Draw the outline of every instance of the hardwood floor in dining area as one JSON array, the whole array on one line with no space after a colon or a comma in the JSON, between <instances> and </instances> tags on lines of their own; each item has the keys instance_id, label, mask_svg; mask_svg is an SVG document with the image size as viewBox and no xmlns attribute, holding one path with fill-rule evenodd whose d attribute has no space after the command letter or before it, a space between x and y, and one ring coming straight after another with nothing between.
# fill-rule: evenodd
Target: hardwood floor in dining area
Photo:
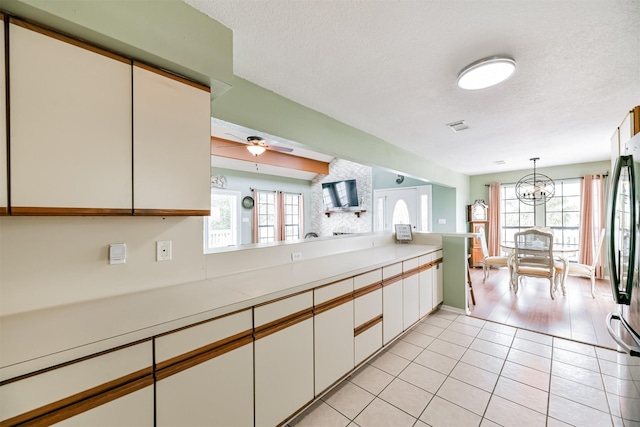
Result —
<instances>
[{"instance_id":1,"label":"hardwood floor in dining area","mask_svg":"<svg viewBox=\"0 0 640 427\"><path fill-rule=\"evenodd\" d=\"M559 288L554 301L550 298L548 280L527 277L523 278L516 295L509 285L509 273L506 268L492 269L483 285L483 268L470 268L476 306L470 305L470 316L504 324L612 349L618 349L615 341L609 336L605 320L608 313L617 310L608 280L596 280L596 298L591 298L590 279L568 276L566 283L566 297Z\"/></svg>"}]
</instances>

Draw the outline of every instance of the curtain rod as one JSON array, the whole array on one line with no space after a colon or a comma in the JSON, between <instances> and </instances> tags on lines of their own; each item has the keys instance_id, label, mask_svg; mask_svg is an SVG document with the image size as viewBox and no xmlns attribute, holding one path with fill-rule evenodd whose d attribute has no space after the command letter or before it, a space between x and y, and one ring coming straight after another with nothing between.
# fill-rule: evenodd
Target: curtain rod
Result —
<instances>
[{"instance_id":1,"label":"curtain rod","mask_svg":"<svg viewBox=\"0 0 640 427\"><path fill-rule=\"evenodd\" d=\"M558 181L576 179L584 179L584 176L580 176L582 177L572 177L566 178L554 179L554 181ZM593 175L600 175L604 178L606 178L609 176L608 171L607 173L601 174L590 174ZM499 183L502 184L516 184L515 182L513 183ZM490 187L490 184L484 184L485 187Z\"/></svg>"}]
</instances>

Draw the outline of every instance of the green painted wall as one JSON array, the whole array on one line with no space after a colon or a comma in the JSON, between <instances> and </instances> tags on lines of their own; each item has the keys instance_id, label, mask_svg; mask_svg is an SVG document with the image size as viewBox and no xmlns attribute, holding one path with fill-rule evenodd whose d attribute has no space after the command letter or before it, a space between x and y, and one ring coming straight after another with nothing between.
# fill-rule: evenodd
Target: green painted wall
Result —
<instances>
[{"instance_id":1,"label":"green painted wall","mask_svg":"<svg viewBox=\"0 0 640 427\"><path fill-rule=\"evenodd\" d=\"M471 176L470 179L469 204L478 199L484 199L488 204L489 198L489 188L485 186L493 182L508 183L515 183L524 175L532 173L532 168L524 170ZM597 162L584 163L554 167L542 168L536 168L536 171L544 174L555 180L557 179L574 178L590 174L604 174L609 172L611 168L611 161L601 161ZM605 184L605 191L608 186Z\"/></svg>"},{"instance_id":2,"label":"green painted wall","mask_svg":"<svg viewBox=\"0 0 640 427\"><path fill-rule=\"evenodd\" d=\"M449 233L457 231L465 231L464 229L460 230L456 228L456 224L457 210L461 210L456 208L456 189L440 186L432 186L432 231L439 233ZM439 223L442 218L447 222L443 224Z\"/></svg>"},{"instance_id":3,"label":"green painted wall","mask_svg":"<svg viewBox=\"0 0 640 427\"><path fill-rule=\"evenodd\" d=\"M444 287L443 304L466 311L467 274L466 276L468 245L469 238L444 236L443 237L442 243L443 247L443 259L447 260L443 264L444 269L443 274Z\"/></svg>"}]
</instances>

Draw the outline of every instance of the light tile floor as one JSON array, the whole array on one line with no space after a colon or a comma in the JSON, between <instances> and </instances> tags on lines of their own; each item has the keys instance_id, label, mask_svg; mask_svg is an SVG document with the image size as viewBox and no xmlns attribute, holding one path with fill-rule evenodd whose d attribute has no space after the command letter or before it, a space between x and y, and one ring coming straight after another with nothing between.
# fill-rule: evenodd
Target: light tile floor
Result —
<instances>
[{"instance_id":1,"label":"light tile floor","mask_svg":"<svg viewBox=\"0 0 640 427\"><path fill-rule=\"evenodd\" d=\"M569 426L589 426L640 427L640 358L632 358L615 351L445 311L439 310L414 326L411 331L395 342L290 422L291 427L371 426L416 427L515 426L519 427L538 426L558 427Z\"/></svg>"}]
</instances>

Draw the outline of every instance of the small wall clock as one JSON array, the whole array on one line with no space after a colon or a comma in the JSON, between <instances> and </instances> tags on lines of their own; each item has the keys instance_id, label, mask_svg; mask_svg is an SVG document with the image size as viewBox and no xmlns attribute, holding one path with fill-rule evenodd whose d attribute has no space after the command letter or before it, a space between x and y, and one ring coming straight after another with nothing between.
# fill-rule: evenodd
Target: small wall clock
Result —
<instances>
[{"instance_id":1,"label":"small wall clock","mask_svg":"<svg viewBox=\"0 0 640 427\"><path fill-rule=\"evenodd\" d=\"M248 196L247 196L242 199L242 206L247 209L252 209L254 206L254 200L252 197Z\"/></svg>"}]
</instances>

